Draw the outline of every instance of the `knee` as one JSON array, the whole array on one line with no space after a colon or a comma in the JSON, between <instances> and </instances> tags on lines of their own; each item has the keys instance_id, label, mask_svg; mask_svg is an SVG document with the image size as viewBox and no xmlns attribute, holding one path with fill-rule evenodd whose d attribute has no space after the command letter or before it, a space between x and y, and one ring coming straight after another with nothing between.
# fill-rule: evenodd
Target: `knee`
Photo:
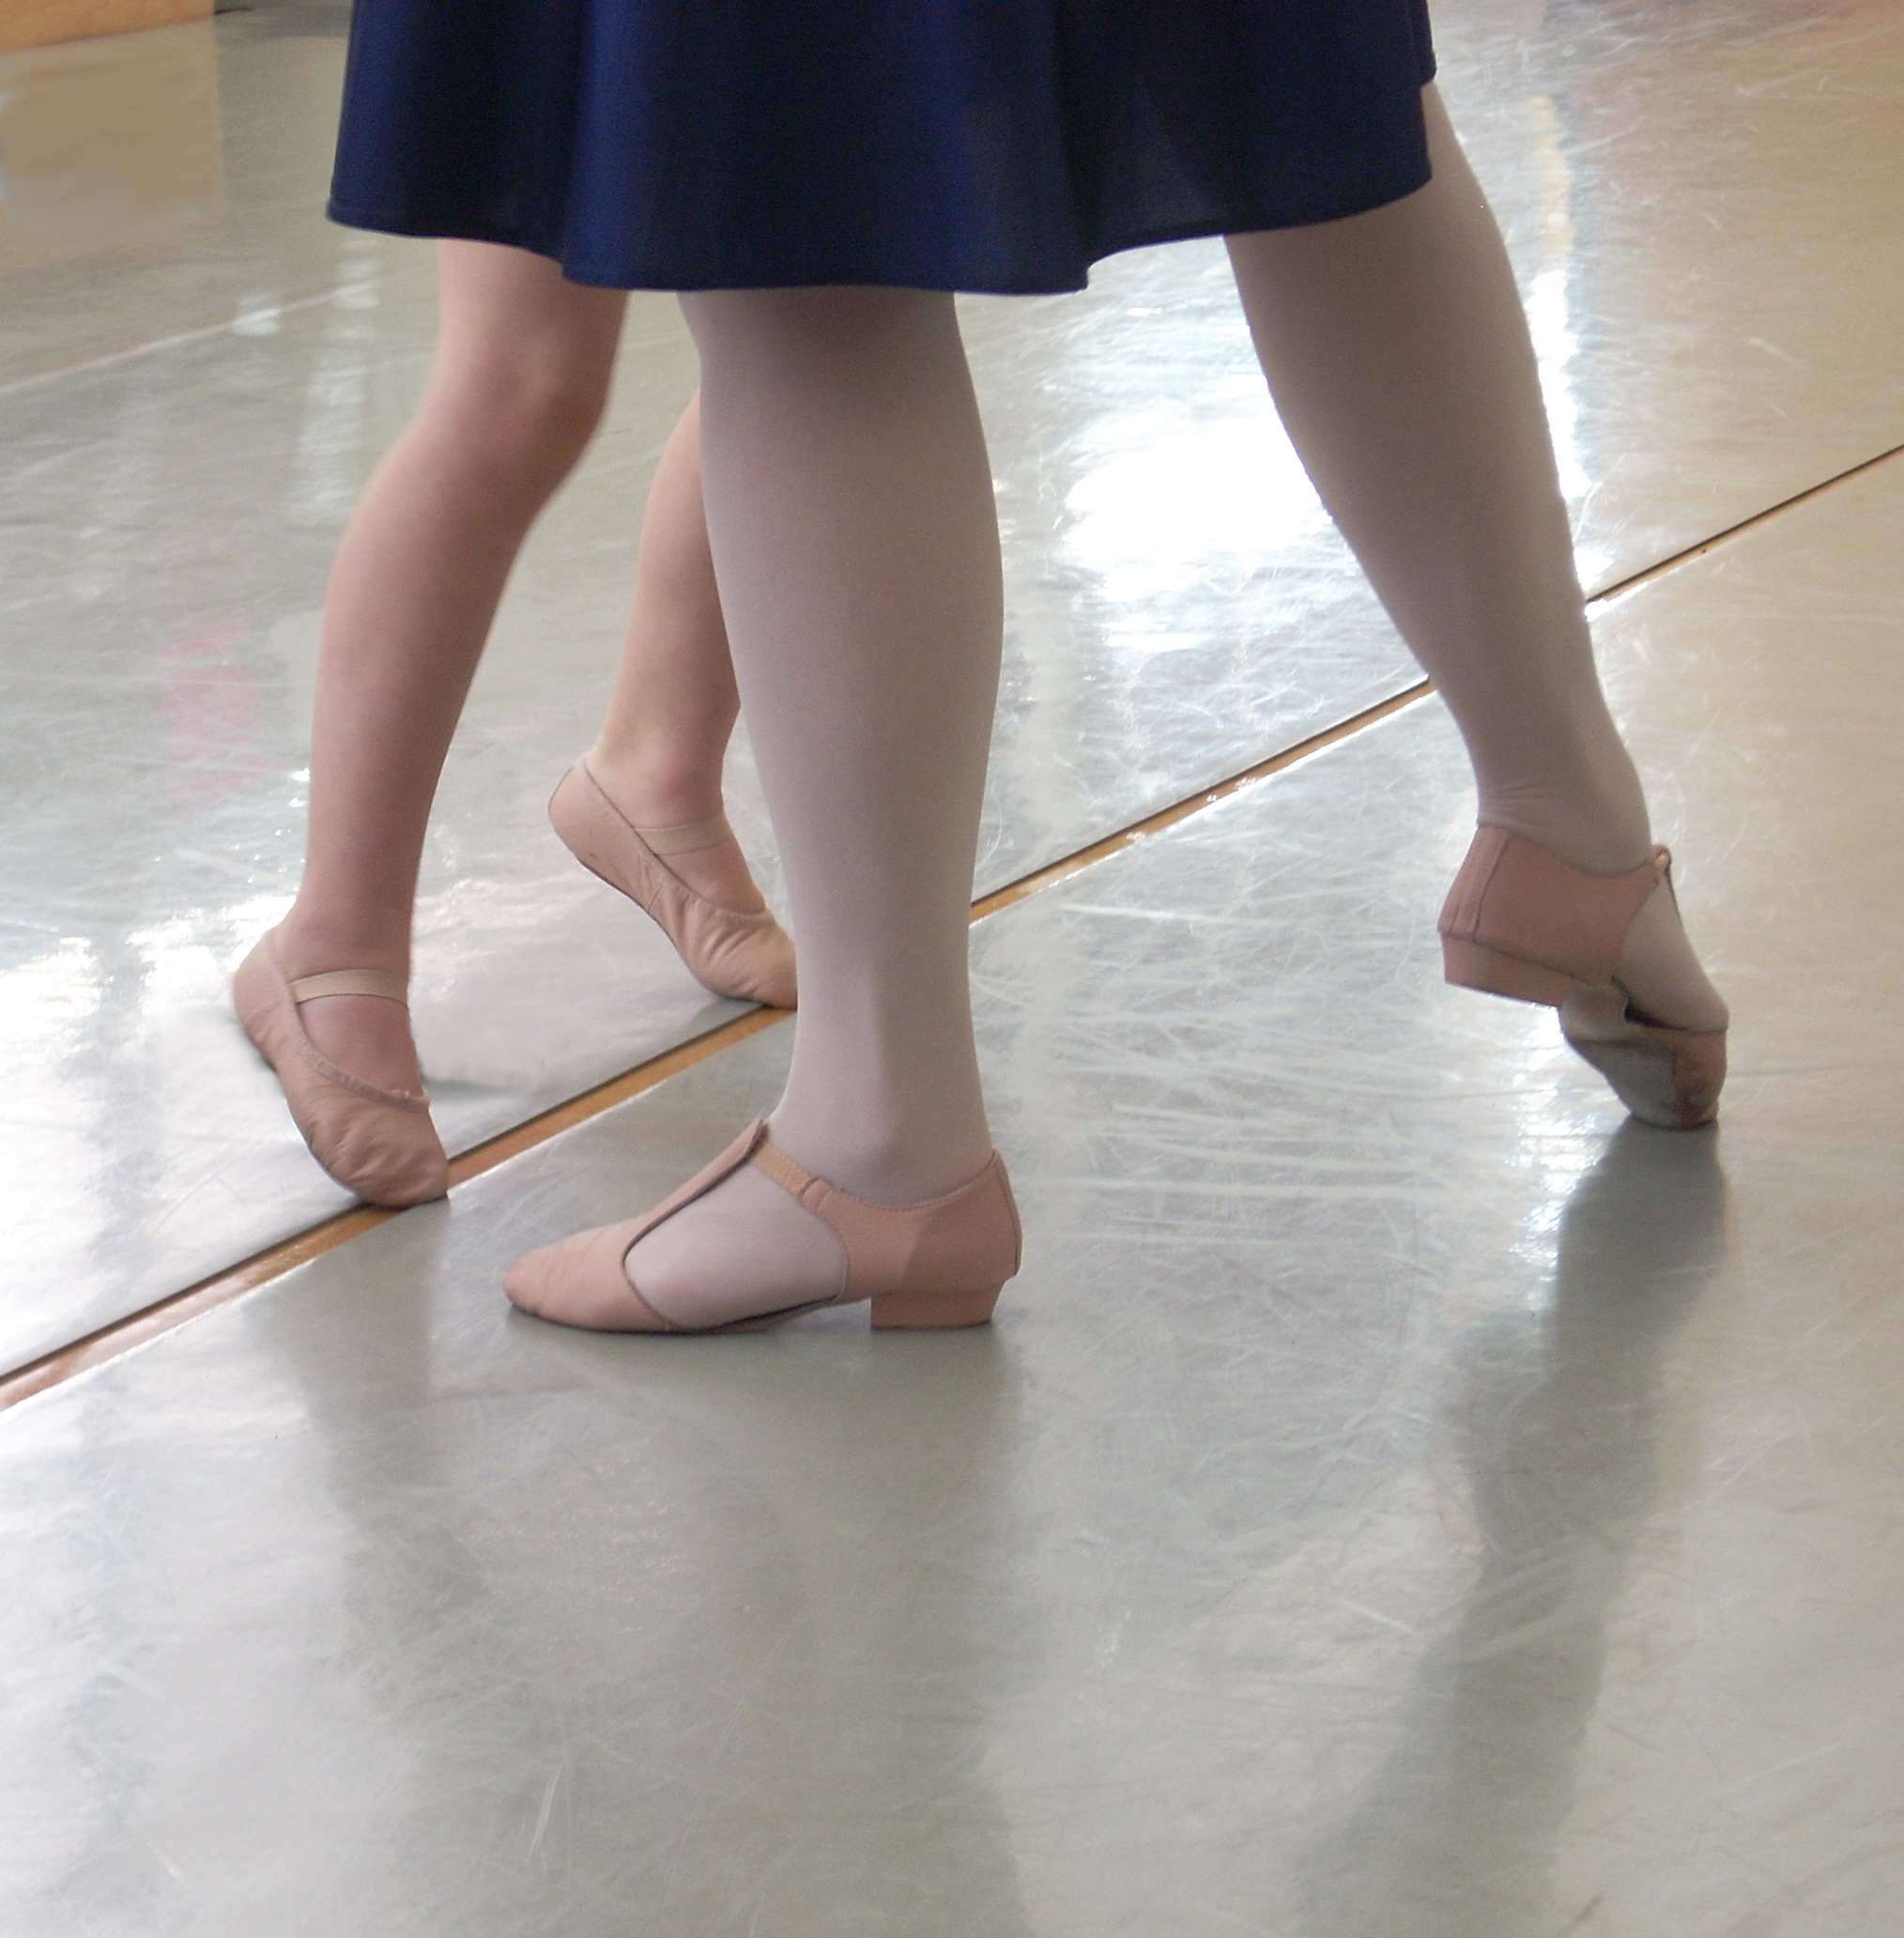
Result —
<instances>
[{"instance_id":1,"label":"knee","mask_svg":"<svg viewBox=\"0 0 1904 1938\"><path fill-rule=\"evenodd\" d=\"M542 364L531 361L508 372L493 392L498 414L511 424L514 435L554 451L577 455L592 437L604 413L608 392L608 372L560 363Z\"/></svg>"},{"instance_id":2,"label":"knee","mask_svg":"<svg viewBox=\"0 0 1904 1938\"><path fill-rule=\"evenodd\" d=\"M493 356L442 376L426 407L470 460L496 473L538 484L560 477L576 462L600 423L608 393L608 371L564 359L529 354Z\"/></svg>"}]
</instances>

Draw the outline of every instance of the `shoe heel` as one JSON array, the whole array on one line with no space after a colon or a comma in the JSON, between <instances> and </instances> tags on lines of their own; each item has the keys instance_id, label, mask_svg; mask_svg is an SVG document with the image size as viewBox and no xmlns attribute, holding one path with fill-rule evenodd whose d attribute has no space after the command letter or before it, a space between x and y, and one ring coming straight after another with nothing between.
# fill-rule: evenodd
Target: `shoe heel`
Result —
<instances>
[{"instance_id":1,"label":"shoe heel","mask_svg":"<svg viewBox=\"0 0 1904 1938\"><path fill-rule=\"evenodd\" d=\"M871 1323L874 1330L914 1330L967 1328L990 1322L1004 1287L1002 1283L986 1288L953 1292L898 1291L874 1297L871 1300Z\"/></svg>"},{"instance_id":2,"label":"shoe heel","mask_svg":"<svg viewBox=\"0 0 1904 1938\"><path fill-rule=\"evenodd\" d=\"M1559 1007L1575 987L1576 979L1564 973L1504 953L1476 942L1443 935L1444 979L1451 984L1523 1001Z\"/></svg>"}]
</instances>

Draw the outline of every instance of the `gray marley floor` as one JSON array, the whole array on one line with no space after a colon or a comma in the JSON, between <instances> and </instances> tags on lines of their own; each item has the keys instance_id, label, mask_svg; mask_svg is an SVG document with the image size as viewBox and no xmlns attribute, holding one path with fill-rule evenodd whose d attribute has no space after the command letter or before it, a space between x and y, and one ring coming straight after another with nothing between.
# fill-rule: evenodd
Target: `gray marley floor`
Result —
<instances>
[{"instance_id":1,"label":"gray marley floor","mask_svg":"<svg viewBox=\"0 0 1904 1938\"><path fill-rule=\"evenodd\" d=\"M511 1315L498 1279L520 1248L657 1196L773 1095L788 1032L778 1027L221 1311L0 1416L0 1930L39 1938L345 1933L1130 1938L1891 1938L1904 1897L1904 1314L1896 1271L1904 870L1896 841L1904 461L1887 462L1603 605L1598 631L1699 936L1735 1008L1734 1079L1716 1135L1631 1127L1541 1013L1442 986L1432 921L1471 814L1453 731L1425 701L983 922L974 940L987 1076L1027 1217L1028 1266L987 1333L873 1339L852 1313L725 1342L595 1339ZM280 902L297 854L298 717L324 561L356 481L411 398L426 339L427 269L409 250L324 232L312 216L338 17L314 5L223 21L224 214L210 226L74 263L7 255L1 416L19 460L4 522L9 705L7 980L11 1363L328 1209L216 1010L220 966ZM1898 207L1904 21L1884 6L1462 4L1438 11L1449 90L1516 238L1595 584L1607 585L1904 440ZM1013 561L1013 683L994 774L987 886L1269 753L1412 678L1271 437L1212 252L1186 248L1110 266L1088 300L970 306ZM591 728L613 652L641 480L692 376L661 301L637 308L615 424L527 561L445 794L423 945L433 1060L464 1142L709 1020L622 909L569 872L538 824L540 792ZM141 329L184 336L223 310L216 331L100 365Z\"/></svg>"}]
</instances>

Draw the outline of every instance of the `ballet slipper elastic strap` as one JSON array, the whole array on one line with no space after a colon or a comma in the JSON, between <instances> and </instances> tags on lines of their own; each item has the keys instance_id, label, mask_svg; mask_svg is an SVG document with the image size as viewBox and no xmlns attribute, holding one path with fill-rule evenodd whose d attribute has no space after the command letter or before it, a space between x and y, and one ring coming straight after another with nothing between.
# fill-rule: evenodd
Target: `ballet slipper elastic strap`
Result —
<instances>
[{"instance_id":1,"label":"ballet slipper elastic strap","mask_svg":"<svg viewBox=\"0 0 1904 1938\"><path fill-rule=\"evenodd\" d=\"M329 972L289 980L288 987L294 1004L326 996L364 995L389 999L407 1006L407 978L401 974L366 969Z\"/></svg>"},{"instance_id":2,"label":"ballet slipper elastic strap","mask_svg":"<svg viewBox=\"0 0 1904 1938\"><path fill-rule=\"evenodd\" d=\"M719 811L705 820L653 828L639 827L635 830L656 857L683 854L713 847L733 838L730 827L724 813Z\"/></svg>"}]
</instances>

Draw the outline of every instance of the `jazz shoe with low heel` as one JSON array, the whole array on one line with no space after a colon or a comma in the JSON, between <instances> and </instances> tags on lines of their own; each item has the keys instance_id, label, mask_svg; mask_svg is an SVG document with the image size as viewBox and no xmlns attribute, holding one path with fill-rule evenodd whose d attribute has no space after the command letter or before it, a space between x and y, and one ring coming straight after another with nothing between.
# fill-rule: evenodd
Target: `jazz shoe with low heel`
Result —
<instances>
[{"instance_id":1,"label":"jazz shoe with low heel","mask_svg":"<svg viewBox=\"0 0 1904 1938\"><path fill-rule=\"evenodd\" d=\"M723 814L681 827L641 830L631 823L599 785L583 756L566 774L549 802L548 815L558 837L583 866L636 902L661 927L696 979L715 994L791 1009L797 999L794 946L770 912L745 913L720 908L697 893L667 866L667 857L699 851L734 838Z\"/></svg>"},{"instance_id":2,"label":"jazz shoe with low heel","mask_svg":"<svg viewBox=\"0 0 1904 1938\"><path fill-rule=\"evenodd\" d=\"M298 1014L299 1004L324 996L368 995L407 1005L407 979L390 972L350 969L289 979L282 970L273 931L263 937L237 971L233 986L234 1007L248 1038L278 1076L294 1121L315 1157L330 1176L369 1204L395 1209L442 1197L449 1188L448 1160L430 1115L430 1100L425 1093L388 1089L353 1075L324 1055L306 1033Z\"/></svg>"},{"instance_id":3,"label":"jazz shoe with low heel","mask_svg":"<svg viewBox=\"0 0 1904 1938\"><path fill-rule=\"evenodd\" d=\"M1616 974L1628 931L1643 905L1657 892L1671 894L1670 855L1663 846L1633 870L1611 876L1589 875L1528 839L1497 827L1481 826L1448 897L1439 921L1446 979L1452 984L1557 1007L1568 1044L1604 1076L1635 1117L1663 1129L1696 1130L1714 1120L1726 1072L1726 1031L1677 1028L1654 1022L1636 1010Z\"/></svg>"},{"instance_id":4,"label":"jazz shoe with low heel","mask_svg":"<svg viewBox=\"0 0 1904 1938\"><path fill-rule=\"evenodd\" d=\"M504 1281L509 1299L525 1313L587 1330L652 1333L703 1334L763 1330L821 1307L869 1301L874 1329L942 1330L976 1326L990 1321L1005 1284L1019 1269L1022 1247L1020 1222L1004 1164L996 1153L975 1177L951 1194L898 1208L867 1203L805 1170L772 1145L765 1120L755 1122L719 1157L645 1216L586 1231L517 1259ZM748 1164L752 1165L832 1231L842 1253L838 1284L823 1296L771 1310L737 1309L715 1323L683 1324L645 1297L628 1270L629 1254L645 1235Z\"/></svg>"}]
</instances>

